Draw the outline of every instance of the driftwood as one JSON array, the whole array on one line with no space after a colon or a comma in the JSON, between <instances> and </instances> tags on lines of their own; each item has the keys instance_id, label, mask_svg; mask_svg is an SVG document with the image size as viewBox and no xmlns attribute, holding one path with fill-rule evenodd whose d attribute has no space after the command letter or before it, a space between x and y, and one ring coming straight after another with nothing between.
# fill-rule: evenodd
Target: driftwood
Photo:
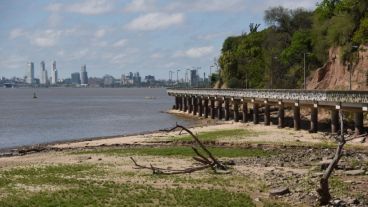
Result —
<instances>
[{"instance_id":1,"label":"driftwood","mask_svg":"<svg viewBox=\"0 0 368 207\"><path fill-rule=\"evenodd\" d=\"M343 155L343 149L345 145L348 141L352 141L352 140L364 137L364 141L367 136L367 134L362 134L364 135L357 136L353 134L345 134L344 129L344 123L343 121L344 117L343 112L340 108L339 113L340 125L340 129L341 128L339 132L340 135L336 135L332 137L337 141L338 145L333 159L326 170L325 171L321 179L320 180L320 185L317 191L319 198L320 205L328 205L332 197L330 193L329 183L329 179L333 172L333 171L337 166L340 160Z\"/></svg>"},{"instance_id":2,"label":"driftwood","mask_svg":"<svg viewBox=\"0 0 368 207\"><path fill-rule=\"evenodd\" d=\"M170 129L164 130L160 130L162 131L169 132L173 131L177 129L180 129L180 134L184 131L185 131L191 135L191 136L208 157L207 157L200 152L197 148L193 147L192 146L193 152L198 156L193 156L193 159L198 162L199 166L197 167L193 167L182 169L169 169L154 167L151 163L150 166L146 166L138 164L136 160L133 159L135 158L130 157L134 164L137 169L148 169L152 170L153 174L160 174L167 175L178 174L191 173L197 171L203 170L211 167L214 172L218 172L218 170L227 171L228 167L216 159L213 155L203 144L196 135L191 132L190 130L183 126L176 124L176 126Z\"/></svg>"}]
</instances>

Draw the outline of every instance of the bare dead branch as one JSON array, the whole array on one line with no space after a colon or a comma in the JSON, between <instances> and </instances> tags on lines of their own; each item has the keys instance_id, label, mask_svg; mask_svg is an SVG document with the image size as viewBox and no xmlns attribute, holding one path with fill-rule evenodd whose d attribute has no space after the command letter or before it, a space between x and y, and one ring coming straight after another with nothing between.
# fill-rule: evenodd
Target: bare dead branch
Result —
<instances>
[{"instance_id":1,"label":"bare dead branch","mask_svg":"<svg viewBox=\"0 0 368 207\"><path fill-rule=\"evenodd\" d=\"M138 164L131 156L130 158L138 169L147 169L152 170L153 174L159 174L166 175L179 174L190 173L201 170L212 167L210 166L212 165L202 165L198 167L189 168L177 170L173 169L167 169L155 167L151 164L149 165L151 166L146 166Z\"/></svg>"}]
</instances>

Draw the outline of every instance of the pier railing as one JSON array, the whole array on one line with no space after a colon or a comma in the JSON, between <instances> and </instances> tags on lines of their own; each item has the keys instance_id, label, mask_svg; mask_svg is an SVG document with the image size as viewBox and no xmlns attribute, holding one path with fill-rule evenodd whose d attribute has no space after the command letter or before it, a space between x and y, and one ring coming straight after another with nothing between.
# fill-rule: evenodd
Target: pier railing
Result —
<instances>
[{"instance_id":1,"label":"pier railing","mask_svg":"<svg viewBox=\"0 0 368 207\"><path fill-rule=\"evenodd\" d=\"M279 100L301 101L324 102L346 103L359 104L368 104L368 91L345 91L323 90L299 90L277 89L266 90L264 89L194 89L172 88L168 88L167 91L169 95L191 95L204 96L217 97L240 98L272 99Z\"/></svg>"}]
</instances>

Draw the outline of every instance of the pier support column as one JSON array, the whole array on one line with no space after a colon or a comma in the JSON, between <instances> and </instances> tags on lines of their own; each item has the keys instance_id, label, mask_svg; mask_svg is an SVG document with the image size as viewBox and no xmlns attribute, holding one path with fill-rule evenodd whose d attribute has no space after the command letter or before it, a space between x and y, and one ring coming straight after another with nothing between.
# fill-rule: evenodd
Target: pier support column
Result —
<instances>
[{"instance_id":1,"label":"pier support column","mask_svg":"<svg viewBox=\"0 0 368 207\"><path fill-rule=\"evenodd\" d=\"M229 121L230 117L230 108L229 104L230 106L229 101L229 99L224 99L224 105L225 119L227 121Z\"/></svg>"},{"instance_id":2,"label":"pier support column","mask_svg":"<svg viewBox=\"0 0 368 207\"><path fill-rule=\"evenodd\" d=\"M223 101L219 100L217 102L217 116L218 120L221 120L223 118L222 114L223 116L222 109L222 102Z\"/></svg>"},{"instance_id":3,"label":"pier support column","mask_svg":"<svg viewBox=\"0 0 368 207\"><path fill-rule=\"evenodd\" d=\"M264 121L264 125L269 126L270 124L270 107L267 100L266 99L264 103L265 103Z\"/></svg>"},{"instance_id":4,"label":"pier support column","mask_svg":"<svg viewBox=\"0 0 368 207\"><path fill-rule=\"evenodd\" d=\"M179 110L179 97L177 96L175 96L175 103L174 108L175 110Z\"/></svg>"},{"instance_id":5,"label":"pier support column","mask_svg":"<svg viewBox=\"0 0 368 207\"><path fill-rule=\"evenodd\" d=\"M198 101L197 99L198 105L198 116L201 117L203 116L203 110L202 97L198 97Z\"/></svg>"},{"instance_id":6,"label":"pier support column","mask_svg":"<svg viewBox=\"0 0 368 207\"><path fill-rule=\"evenodd\" d=\"M190 95L187 99L188 105L188 112L189 114L192 113L193 109L192 101L192 97Z\"/></svg>"},{"instance_id":7,"label":"pier support column","mask_svg":"<svg viewBox=\"0 0 368 207\"><path fill-rule=\"evenodd\" d=\"M234 120L235 122L239 122L239 104L238 100L235 100L234 98L233 102L234 116Z\"/></svg>"},{"instance_id":8,"label":"pier support column","mask_svg":"<svg viewBox=\"0 0 368 207\"><path fill-rule=\"evenodd\" d=\"M278 118L278 128L284 128L285 124L284 123L285 114L284 107L284 103L281 101L279 101Z\"/></svg>"},{"instance_id":9,"label":"pier support column","mask_svg":"<svg viewBox=\"0 0 368 207\"><path fill-rule=\"evenodd\" d=\"M178 102L179 100L179 110L182 111L183 111L183 97L179 97Z\"/></svg>"},{"instance_id":10,"label":"pier support column","mask_svg":"<svg viewBox=\"0 0 368 207\"><path fill-rule=\"evenodd\" d=\"M198 106L197 102L198 100L196 96L193 96L192 99L193 110L193 114L194 116L197 115L198 110Z\"/></svg>"},{"instance_id":11,"label":"pier support column","mask_svg":"<svg viewBox=\"0 0 368 207\"><path fill-rule=\"evenodd\" d=\"M311 114L310 127L310 131L308 132L313 133L317 133L318 129L318 106L317 104L313 104L315 105L311 107Z\"/></svg>"},{"instance_id":12,"label":"pier support column","mask_svg":"<svg viewBox=\"0 0 368 207\"><path fill-rule=\"evenodd\" d=\"M248 122L248 108L247 103L244 99L242 102L242 122L244 123Z\"/></svg>"},{"instance_id":13,"label":"pier support column","mask_svg":"<svg viewBox=\"0 0 368 207\"><path fill-rule=\"evenodd\" d=\"M299 103L294 103L293 109L294 113L293 111L294 123L294 129L296 130L300 130L301 121L300 116L300 108Z\"/></svg>"},{"instance_id":14,"label":"pier support column","mask_svg":"<svg viewBox=\"0 0 368 207\"><path fill-rule=\"evenodd\" d=\"M339 118L339 111L335 109L332 109L331 112L331 133L337 133L338 129L338 125L339 123L338 118L339 120L338 116Z\"/></svg>"},{"instance_id":15,"label":"pier support column","mask_svg":"<svg viewBox=\"0 0 368 207\"><path fill-rule=\"evenodd\" d=\"M216 112L215 107L215 100L214 99L210 99L210 111L211 119L215 119L215 110Z\"/></svg>"},{"instance_id":16,"label":"pier support column","mask_svg":"<svg viewBox=\"0 0 368 207\"><path fill-rule=\"evenodd\" d=\"M253 123L255 124L259 124L259 107L258 103L253 102Z\"/></svg>"},{"instance_id":17,"label":"pier support column","mask_svg":"<svg viewBox=\"0 0 368 207\"><path fill-rule=\"evenodd\" d=\"M209 102L207 98L206 97L203 101L203 105L204 115L205 118L208 118L209 112L209 107L208 106Z\"/></svg>"},{"instance_id":18,"label":"pier support column","mask_svg":"<svg viewBox=\"0 0 368 207\"><path fill-rule=\"evenodd\" d=\"M355 135L361 135L363 132L363 112L355 112L354 115L354 121L355 131Z\"/></svg>"},{"instance_id":19,"label":"pier support column","mask_svg":"<svg viewBox=\"0 0 368 207\"><path fill-rule=\"evenodd\" d=\"M184 98L183 96L184 108L183 106L184 112L187 112L188 108L188 103L187 99L188 99L186 95Z\"/></svg>"}]
</instances>

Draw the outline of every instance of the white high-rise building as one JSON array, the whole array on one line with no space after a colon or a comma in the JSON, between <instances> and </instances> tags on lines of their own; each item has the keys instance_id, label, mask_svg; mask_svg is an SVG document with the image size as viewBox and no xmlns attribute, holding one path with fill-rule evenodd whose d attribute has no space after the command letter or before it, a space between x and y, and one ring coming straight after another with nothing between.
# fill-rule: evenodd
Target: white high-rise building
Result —
<instances>
[{"instance_id":1,"label":"white high-rise building","mask_svg":"<svg viewBox=\"0 0 368 207\"><path fill-rule=\"evenodd\" d=\"M45 66L45 62L43 61L42 60L40 64L41 68L41 76L40 83L46 85L48 84L48 76L47 71Z\"/></svg>"},{"instance_id":2,"label":"white high-rise building","mask_svg":"<svg viewBox=\"0 0 368 207\"><path fill-rule=\"evenodd\" d=\"M29 62L28 65L27 77L26 82L30 84L33 84L34 82L34 64L33 62Z\"/></svg>"},{"instance_id":3,"label":"white high-rise building","mask_svg":"<svg viewBox=\"0 0 368 207\"><path fill-rule=\"evenodd\" d=\"M56 61L53 61L51 75L51 83L53 84L57 84L58 78L58 72L56 68Z\"/></svg>"}]
</instances>

